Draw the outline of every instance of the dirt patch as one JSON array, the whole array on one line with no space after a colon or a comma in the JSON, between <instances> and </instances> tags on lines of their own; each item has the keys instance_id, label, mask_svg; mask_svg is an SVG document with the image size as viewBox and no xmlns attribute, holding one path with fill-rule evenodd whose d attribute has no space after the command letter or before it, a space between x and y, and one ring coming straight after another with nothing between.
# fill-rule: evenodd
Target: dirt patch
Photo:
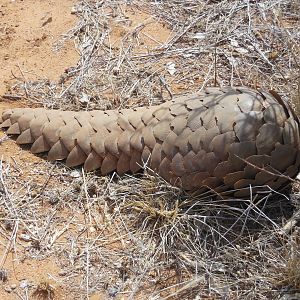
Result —
<instances>
[{"instance_id":1,"label":"dirt patch","mask_svg":"<svg viewBox=\"0 0 300 300\"><path fill-rule=\"evenodd\" d=\"M58 51L54 51L54 42L58 40L62 34L74 26L76 20L76 16L71 14L71 9L75 2L70 0L62 1L55 0L47 1L36 1L32 0L24 1L19 0L15 1L3 0L0 5L0 15L1 19L0 30L0 95L6 93L14 83L16 78L25 81L46 78L50 80L57 80L66 68L76 64L79 57L71 41L64 44L63 48Z\"/></svg>"},{"instance_id":2,"label":"dirt patch","mask_svg":"<svg viewBox=\"0 0 300 300\"><path fill-rule=\"evenodd\" d=\"M65 298L59 298L64 295L62 295L60 287L55 283L53 279L51 281L51 276L57 276L60 270L53 259L49 258L42 260L27 260L22 261L22 257L18 255L14 255L10 253L7 258L7 262L5 265L6 270L8 270L7 276L9 277L9 281L4 284L0 290L0 299L12 300L17 298L17 294L19 290L19 286L23 287L23 289L29 289L35 286L36 292L32 294L37 294L39 287L44 285L48 283L51 287L52 285L55 290L56 294L56 299L67 299ZM1 253L5 253L3 248L1 245L0 249Z\"/></svg>"}]
</instances>

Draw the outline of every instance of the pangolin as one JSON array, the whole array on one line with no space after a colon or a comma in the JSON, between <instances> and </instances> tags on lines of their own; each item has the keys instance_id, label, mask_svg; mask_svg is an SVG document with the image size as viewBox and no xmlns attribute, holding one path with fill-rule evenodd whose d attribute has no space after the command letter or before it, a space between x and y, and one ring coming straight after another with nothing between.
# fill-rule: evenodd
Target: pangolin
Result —
<instances>
[{"instance_id":1,"label":"pangolin","mask_svg":"<svg viewBox=\"0 0 300 300\"><path fill-rule=\"evenodd\" d=\"M7 134L17 135L17 144L32 144L31 149L33 153L48 152L48 160L66 160L66 164L71 167L83 164L86 171L99 169L102 176L114 171L120 174L130 172L135 173L146 165L172 184L189 191L203 191L211 190L217 193L230 193L236 197L244 197L255 191L256 186L278 190L286 187L299 172L300 164L299 120L290 107L273 91L267 92L243 87L209 88L197 93L178 97L159 105L129 109L100 111L96 110L75 112L71 111L49 110L41 108L22 108L5 110L0 117L1 127L8 128Z\"/></svg>"}]
</instances>

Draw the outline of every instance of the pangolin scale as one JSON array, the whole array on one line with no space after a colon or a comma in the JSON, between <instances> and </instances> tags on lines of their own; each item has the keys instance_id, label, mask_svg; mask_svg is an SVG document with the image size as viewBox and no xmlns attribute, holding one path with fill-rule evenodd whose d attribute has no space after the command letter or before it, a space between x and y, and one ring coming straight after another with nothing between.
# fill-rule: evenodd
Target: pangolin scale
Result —
<instances>
[{"instance_id":1,"label":"pangolin scale","mask_svg":"<svg viewBox=\"0 0 300 300\"><path fill-rule=\"evenodd\" d=\"M170 183L190 191L201 191L212 190L218 193L230 192L233 196L243 197L255 191L255 186L267 186L277 191L290 183L289 177L293 178L298 174L300 166L299 120L290 107L274 92L260 91L244 87L235 88L209 88L197 93L176 98L160 105L130 109L101 111L83 111L79 112L26 108L10 109L3 112L0 118L1 128L8 128L7 134L18 135L16 140L17 144L32 144L31 149L33 153L48 152L48 160L66 160L66 164L71 167L83 164L86 171L99 169L102 175L115 171L119 174L138 171L146 164Z\"/></svg>"}]
</instances>

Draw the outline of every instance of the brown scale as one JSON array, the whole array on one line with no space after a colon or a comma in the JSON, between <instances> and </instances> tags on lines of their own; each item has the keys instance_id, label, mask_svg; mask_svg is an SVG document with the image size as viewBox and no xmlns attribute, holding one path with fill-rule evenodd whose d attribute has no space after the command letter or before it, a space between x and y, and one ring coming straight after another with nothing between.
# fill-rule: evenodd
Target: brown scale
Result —
<instances>
[{"instance_id":1,"label":"brown scale","mask_svg":"<svg viewBox=\"0 0 300 300\"><path fill-rule=\"evenodd\" d=\"M289 182L287 176L294 178L299 172L300 160L299 120L289 106L274 92L259 91L243 87L227 88L206 88L203 92L177 97L160 105L133 109L102 111L80 112L47 110L42 108L36 109L24 108L7 110L1 113L0 118L1 128L7 128L8 134L17 136L16 143L21 144L32 144L32 153L48 152L48 160L65 160L68 166L83 165L87 171L99 169L102 175L115 171L120 174L128 172L137 172L146 164L170 183L188 190L225 192L231 190L235 197L245 197L252 193L265 190L261 186L267 185L274 190L283 189Z\"/></svg>"}]
</instances>

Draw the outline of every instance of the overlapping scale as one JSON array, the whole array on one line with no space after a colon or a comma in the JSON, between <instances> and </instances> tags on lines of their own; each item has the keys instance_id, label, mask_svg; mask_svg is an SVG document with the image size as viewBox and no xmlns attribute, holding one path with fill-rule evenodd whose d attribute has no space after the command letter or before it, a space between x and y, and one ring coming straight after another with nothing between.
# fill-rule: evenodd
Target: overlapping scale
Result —
<instances>
[{"instance_id":1,"label":"overlapping scale","mask_svg":"<svg viewBox=\"0 0 300 300\"><path fill-rule=\"evenodd\" d=\"M81 112L61 111L38 109L10 109L3 112L0 117L0 128L8 128L7 133L18 136L16 142L20 144L32 144L31 150L35 153L48 152L48 159L53 160L65 159L68 166L77 166L83 164L87 171L98 169L104 175L114 171L120 174L130 171L134 173L138 171L146 164L165 179L173 184L189 190L225 192L230 190L235 197L244 197L252 193L264 190L267 184L272 189L281 189L289 183L288 176L294 177L298 174L300 166L300 153L299 120L288 105L274 92L259 91L243 87L227 88L208 88L201 92L174 98L174 100L155 106L121 110Z\"/></svg>"}]
</instances>

